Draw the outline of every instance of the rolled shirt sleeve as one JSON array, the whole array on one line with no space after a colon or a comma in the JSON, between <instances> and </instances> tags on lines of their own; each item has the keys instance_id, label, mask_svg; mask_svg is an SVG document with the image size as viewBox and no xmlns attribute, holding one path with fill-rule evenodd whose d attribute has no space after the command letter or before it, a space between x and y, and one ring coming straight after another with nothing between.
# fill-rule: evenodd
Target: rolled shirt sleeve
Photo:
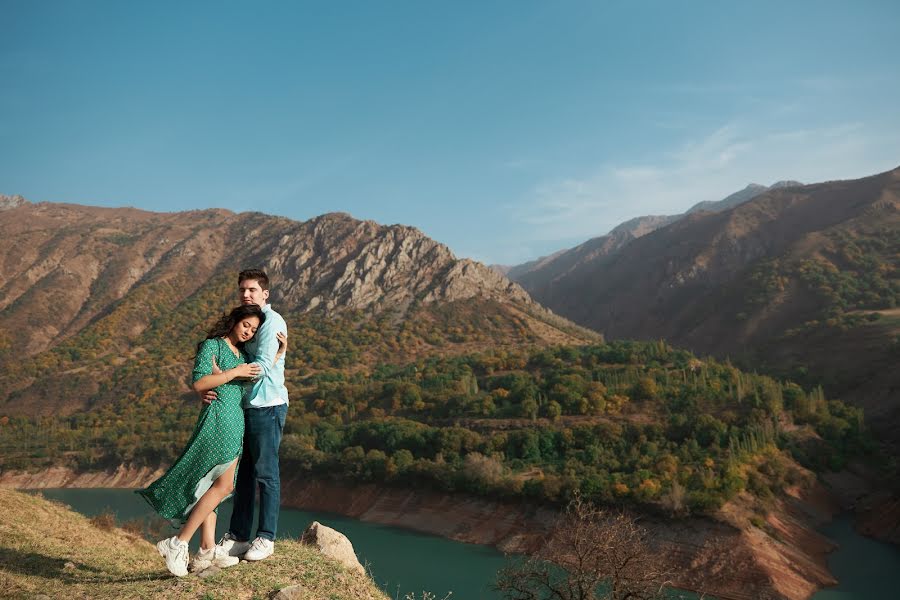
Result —
<instances>
[{"instance_id":1,"label":"rolled shirt sleeve","mask_svg":"<svg viewBox=\"0 0 900 600\"><path fill-rule=\"evenodd\" d=\"M266 318L254 337L245 347L251 361L259 365L262 371L258 379L245 387L244 398L244 408L271 406L288 403L288 396L284 381L285 356L280 357L279 361L274 361L278 348L278 341L276 335L280 332L287 333L286 323L282 317L267 304L263 308Z\"/></svg>"}]
</instances>

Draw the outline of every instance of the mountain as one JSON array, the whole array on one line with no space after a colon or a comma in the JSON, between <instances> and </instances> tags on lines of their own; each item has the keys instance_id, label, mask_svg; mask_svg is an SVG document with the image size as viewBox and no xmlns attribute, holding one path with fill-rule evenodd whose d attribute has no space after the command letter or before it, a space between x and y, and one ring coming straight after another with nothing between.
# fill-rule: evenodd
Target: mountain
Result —
<instances>
[{"instance_id":1,"label":"mountain","mask_svg":"<svg viewBox=\"0 0 900 600\"><path fill-rule=\"evenodd\" d=\"M697 203L685 212L682 216L700 211L704 211L715 212L729 209L752 199L769 190L803 186L801 182L790 180L779 181L768 187L762 185L751 183L746 188L734 193L719 201L705 201Z\"/></svg>"},{"instance_id":2,"label":"mountain","mask_svg":"<svg viewBox=\"0 0 900 600\"><path fill-rule=\"evenodd\" d=\"M708 211L713 212L717 210L722 210L730 208L753 198L768 190L768 188L762 185L751 183L745 188L734 193L719 201L701 201L690 208L683 214L689 214L700 211Z\"/></svg>"},{"instance_id":3,"label":"mountain","mask_svg":"<svg viewBox=\"0 0 900 600\"><path fill-rule=\"evenodd\" d=\"M633 240L699 211L715 212L728 209L751 199L770 189L776 189L803 185L795 181L780 181L769 187L752 183L742 190L734 193L719 201L704 201L696 204L684 213L673 215L650 215L637 217L624 222L612 229L608 234L591 239L571 249L564 249L542 258L514 266L492 265L494 269L521 285L531 293L536 292L546 286L551 285L554 280L583 262L593 260L614 253Z\"/></svg>"},{"instance_id":4,"label":"mountain","mask_svg":"<svg viewBox=\"0 0 900 600\"><path fill-rule=\"evenodd\" d=\"M409 227L380 225L332 213L302 223L264 215L213 210L168 214L69 205L21 203L4 211L0 226L0 475L9 480L51 477L51 473L149 472L174 461L197 421L198 400L185 383L196 344L212 320L234 302L236 272L240 267L263 266L273 275L273 305L285 316L291 333L285 380L291 400L279 460L286 482L333 482L370 494L373 485L530 502L536 507L561 507L576 495L609 506L625 505L682 523L695 532L677 563L697 566L692 548L707 547L716 564L702 563L698 570L721 573L717 538L727 532L730 548L754 537L760 544L740 544L739 563L754 566L752 580L768 593L772 572L785 555L768 551L786 531L767 526L773 501L812 487L818 473L856 459L868 448L860 410L825 397L822 390L739 370L727 362L705 359L659 341L610 343L540 307L518 286L479 263L456 259L446 248ZM779 594L798 599L832 578L811 559L818 551L801 548L790 561L794 592ZM664 232L665 228L635 239L616 255Z\"/></svg>"},{"instance_id":5,"label":"mountain","mask_svg":"<svg viewBox=\"0 0 900 600\"><path fill-rule=\"evenodd\" d=\"M509 278L514 280L529 272L540 268L544 265L554 260L556 257L565 252L565 250L561 250L549 255L518 265L511 266L507 265L490 265L491 268Z\"/></svg>"},{"instance_id":6,"label":"mountain","mask_svg":"<svg viewBox=\"0 0 900 600\"><path fill-rule=\"evenodd\" d=\"M900 381L896 372L900 330L900 279L900 168L872 177L802 186L782 185L724 211L716 212L696 211L671 224L630 242L614 254L601 253L576 262L540 286L525 284L535 299L562 315L613 338L663 339L701 353L733 358L742 365L810 382L821 381L831 393L863 404L874 425L890 431L900 418Z\"/></svg>"},{"instance_id":7,"label":"mountain","mask_svg":"<svg viewBox=\"0 0 900 600\"><path fill-rule=\"evenodd\" d=\"M293 323L322 327L320 320L363 331L374 321L385 336L370 336L365 344L353 346L358 361L365 363L432 353L449 354L483 347L585 342L599 337L568 323L536 304L522 288L478 262L457 259L450 250L413 228L400 225L385 226L334 212L303 222L260 214L212 210L165 213L48 203L31 204L22 200L4 201L0 231L0 369L0 410L8 414L67 413L113 399L117 371L153 356L157 371L167 365L175 373L177 361L190 357L192 347L213 318L235 302L236 274L241 268L263 266L273 281L272 304Z\"/></svg>"}]
</instances>

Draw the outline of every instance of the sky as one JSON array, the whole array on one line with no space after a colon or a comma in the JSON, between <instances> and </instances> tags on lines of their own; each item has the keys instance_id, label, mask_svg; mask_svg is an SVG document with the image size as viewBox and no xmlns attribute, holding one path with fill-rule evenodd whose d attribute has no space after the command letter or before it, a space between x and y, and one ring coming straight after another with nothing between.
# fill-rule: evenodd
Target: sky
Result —
<instances>
[{"instance_id":1,"label":"sky","mask_svg":"<svg viewBox=\"0 0 900 600\"><path fill-rule=\"evenodd\" d=\"M302 220L336 210L384 224L411 224L463 256L489 263L517 264L603 234L629 217L680 213L699 201L719 200L752 182L768 185L784 178L810 182L860 177L900 167L900 1L703 1L699 0L487 1L98 1L0 0L0 194L20 194L31 200L176 211L212 207L261 212Z\"/></svg>"}]
</instances>

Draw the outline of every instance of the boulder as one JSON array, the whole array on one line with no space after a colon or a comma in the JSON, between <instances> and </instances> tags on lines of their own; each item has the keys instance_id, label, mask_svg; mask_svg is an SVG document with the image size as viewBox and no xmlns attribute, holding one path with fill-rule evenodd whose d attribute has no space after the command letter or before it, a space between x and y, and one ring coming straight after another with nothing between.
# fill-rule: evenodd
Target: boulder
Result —
<instances>
[{"instance_id":1,"label":"boulder","mask_svg":"<svg viewBox=\"0 0 900 600\"><path fill-rule=\"evenodd\" d=\"M197 576L202 579L205 579L209 577L213 576L217 574L222 570L219 566L212 565L197 573Z\"/></svg>"},{"instance_id":2,"label":"boulder","mask_svg":"<svg viewBox=\"0 0 900 600\"><path fill-rule=\"evenodd\" d=\"M365 569L360 563L349 539L340 532L314 521L307 528L301 537L301 543L316 546L321 553L340 562L349 569L365 575Z\"/></svg>"},{"instance_id":3,"label":"boulder","mask_svg":"<svg viewBox=\"0 0 900 600\"><path fill-rule=\"evenodd\" d=\"M283 588L274 596L273 600L314 600L315 596L307 588L300 584L296 584Z\"/></svg>"}]
</instances>

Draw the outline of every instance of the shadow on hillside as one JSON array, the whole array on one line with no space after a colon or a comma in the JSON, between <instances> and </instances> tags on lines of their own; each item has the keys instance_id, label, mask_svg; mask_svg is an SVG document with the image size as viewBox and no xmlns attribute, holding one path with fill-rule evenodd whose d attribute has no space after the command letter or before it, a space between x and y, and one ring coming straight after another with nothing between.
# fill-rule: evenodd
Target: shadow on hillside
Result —
<instances>
[{"instance_id":1,"label":"shadow on hillside","mask_svg":"<svg viewBox=\"0 0 900 600\"><path fill-rule=\"evenodd\" d=\"M158 571L117 576L104 573L101 569L71 560L30 552L25 552L6 547L0 546L0 563L2 570L23 575L41 577L67 583L86 583L90 582L119 583L171 578L168 573L162 573Z\"/></svg>"}]
</instances>

